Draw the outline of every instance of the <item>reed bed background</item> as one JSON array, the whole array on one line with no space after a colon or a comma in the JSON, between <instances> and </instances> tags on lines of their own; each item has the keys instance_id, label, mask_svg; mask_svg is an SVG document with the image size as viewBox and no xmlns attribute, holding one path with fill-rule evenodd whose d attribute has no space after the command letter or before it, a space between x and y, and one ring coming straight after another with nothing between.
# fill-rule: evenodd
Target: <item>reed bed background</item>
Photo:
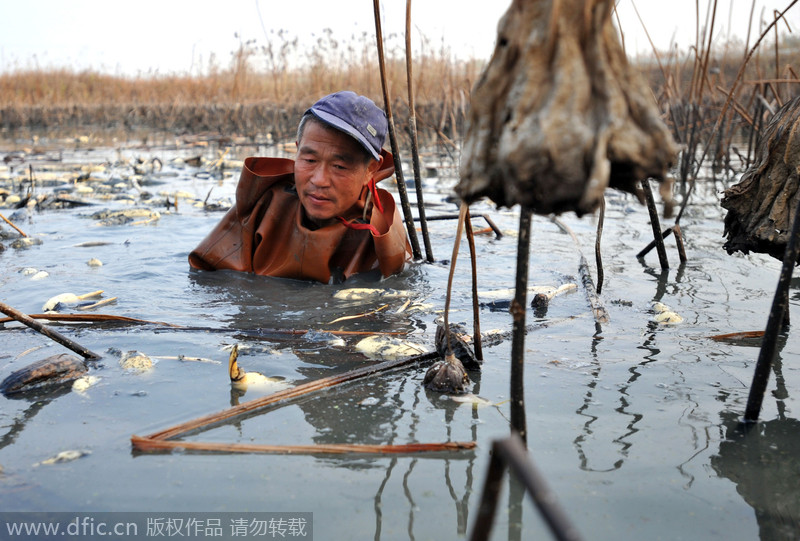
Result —
<instances>
[{"instance_id":1,"label":"reed bed background","mask_svg":"<svg viewBox=\"0 0 800 541\"><path fill-rule=\"evenodd\" d=\"M262 42L242 40L225 67L212 60L199 75L149 75L130 77L67 69L17 68L0 75L0 137L11 139L37 134L100 131L155 131L179 134L216 133L228 137L293 141L297 120L308 105L326 93L349 88L383 103L374 34L365 33L342 40L329 28L312 44L302 44L284 31L271 31ZM715 14L712 10L703 25L698 24L696 44L682 50L676 47L631 59L646 79L664 117L683 149L678 176L684 182L691 178L704 160L711 159L717 171L728 171L750 163L759 131L776 107L799 94L800 39L779 12L744 41L717 43L713 37ZM448 47L431 43L423 37L420 49L414 52L414 96L420 144L456 146L463 132L470 92L487 59L462 59ZM404 35L385 35L387 76L400 146L407 146L408 109Z\"/></svg>"},{"instance_id":2,"label":"reed bed background","mask_svg":"<svg viewBox=\"0 0 800 541\"><path fill-rule=\"evenodd\" d=\"M299 117L309 105L325 94L342 89L351 89L369 97L379 104L383 102L374 35L351 36L346 43L336 40L333 30L326 30L313 46L301 48L296 39L281 31L270 34L270 41L265 45L252 41L242 42L225 68L211 62L202 75L176 75L124 77L88 71L78 72L67 69L17 69L0 76L0 135L6 138L31 131L105 129L146 129L179 133L217 132L233 136L253 138L269 133L274 140L293 139ZM436 49L424 48L415 59L415 95L418 129L432 137L458 138L468 104L469 92L486 60L460 60L445 46ZM408 117L405 53L402 36L393 35L386 37L387 76L394 102L395 117L402 121Z\"/></svg>"}]
</instances>

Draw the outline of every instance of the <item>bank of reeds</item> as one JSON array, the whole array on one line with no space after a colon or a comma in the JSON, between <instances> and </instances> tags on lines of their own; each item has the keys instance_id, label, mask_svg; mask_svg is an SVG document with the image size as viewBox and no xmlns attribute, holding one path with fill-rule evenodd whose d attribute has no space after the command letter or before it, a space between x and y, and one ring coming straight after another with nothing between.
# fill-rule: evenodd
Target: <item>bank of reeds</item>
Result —
<instances>
[{"instance_id":1,"label":"bank of reeds","mask_svg":"<svg viewBox=\"0 0 800 541\"><path fill-rule=\"evenodd\" d=\"M24 69L0 75L0 134L9 137L20 131L76 130L90 128L170 131L178 133L217 132L231 136L254 137L268 133L278 140L293 137L299 116L317 98L336 90L351 89L370 97L380 105L383 101L374 43L367 34L346 45L339 44L328 30L309 51L300 58L296 41L278 32L268 46L259 47L253 42L241 43L227 68L212 66L202 75L179 75L136 77L120 77L88 71ZM415 61L415 95L418 126L428 138L450 139L458 136L468 102L469 90L480 73L482 61L456 59L447 48L423 50ZM396 113L401 122L407 118L405 52L398 46L387 48L387 75Z\"/></svg>"},{"instance_id":2,"label":"bank of reeds","mask_svg":"<svg viewBox=\"0 0 800 541\"><path fill-rule=\"evenodd\" d=\"M800 94L800 79L797 72L800 59L800 37L790 35L792 29L783 16L798 0L791 0L782 12L775 12L770 20L762 21L757 32L752 9L745 42L735 41L719 45L714 42L715 23L720 15L715 2L708 11L704 22L697 22L695 44L682 54L676 49L665 52L655 51L648 61L639 64L655 93L659 106L675 137L682 147L677 175L685 192L688 188L688 182L695 178L702 164L711 164L713 172L724 177L742 170L751 163L760 131L774 111L787 101Z\"/></svg>"},{"instance_id":3,"label":"bank of reeds","mask_svg":"<svg viewBox=\"0 0 800 541\"><path fill-rule=\"evenodd\" d=\"M0 136L13 137L20 133L61 131L104 130L159 131L180 134L209 132L254 139L270 133L274 140L293 140L297 120L307 106L320 96L339 89L352 89L383 104L374 37L366 33L341 42L328 29L309 48L280 30L266 35L266 46L244 41L232 54L229 67L209 66L202 75L176 75L121 77L88 71L21 69L0 76ZM646 78L665 118L683 149L677 173L684 184L695 175L701 162L710 159L719 171L733 170L732 156L738 168L752 159L758 132L772 111L800 92L800 82L796 66L800 65L800 40L780 17L740 42L717 44L713 41L715 13L710 11L704 25L698 24L696 44L685 50L655 51L647 57L633 59ZM421 49L414 52L414 89L417 123L421 144L457 142L461 135L470 93L485 60L462 60L445 46L435 47L423 39ZM406 142L403 126L408 126L405 53L400 35L386 36L387 76L400 143Z\"/></svg>"}]
</instances>

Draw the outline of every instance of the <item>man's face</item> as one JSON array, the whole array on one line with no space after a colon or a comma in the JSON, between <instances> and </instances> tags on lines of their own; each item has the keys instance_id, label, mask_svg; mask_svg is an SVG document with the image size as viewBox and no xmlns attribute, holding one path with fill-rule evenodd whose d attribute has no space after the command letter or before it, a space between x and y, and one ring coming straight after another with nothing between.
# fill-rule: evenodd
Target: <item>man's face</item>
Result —
<instances>
[{"instance_id":1,"label":"man's face","mask_svg":"<svg viewBox=\"0 0 800 541\"><path fill-rule=\"evenodd\" d=\"M301 203L305 210L307 217L319 226L329 225L338 215L349 218L348 213L355 206L363 187L370 181L381 164L377 160L364 161L364 151L357 141L348 135L333 128L329 128L317 121L312 121L305 125L302 139L297 142L298 150L294 168L296 188Z\"/></svg>"}]
</instances>

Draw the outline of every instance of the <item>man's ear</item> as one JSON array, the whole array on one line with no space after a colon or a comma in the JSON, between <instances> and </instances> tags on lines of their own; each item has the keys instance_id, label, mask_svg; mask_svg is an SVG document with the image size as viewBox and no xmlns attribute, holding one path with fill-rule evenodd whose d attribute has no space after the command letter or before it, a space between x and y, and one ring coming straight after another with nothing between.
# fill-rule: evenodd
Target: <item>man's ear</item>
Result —
<instances>
[{"instance_id":1,"label":"man's ear","mask_svg":"<svg viewBox=\"0 0 800 541\"><path fill-rule=\"evenodd\" d=\"M376 160L370 160L370 161L367 167L368 175L367 174L368 180L372 180L377 172L382 167L384 160L383 154L382 156L381 154L380 159Z\"/></svg>"}]
</instances>

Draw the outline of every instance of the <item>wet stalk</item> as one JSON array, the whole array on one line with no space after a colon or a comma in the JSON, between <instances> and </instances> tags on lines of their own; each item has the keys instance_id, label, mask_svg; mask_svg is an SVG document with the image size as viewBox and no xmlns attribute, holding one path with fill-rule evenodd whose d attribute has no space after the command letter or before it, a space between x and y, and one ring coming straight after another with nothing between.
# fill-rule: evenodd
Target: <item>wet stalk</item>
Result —
<instances>
[{"instance_id":1,"label":"wet stalk","mask_svg":"<svg viewBox=\"0 0 800 541\"><path fill-rule=\"evenodd\" d=\"M641 180L640 184L644 192L654 237L656 244L657 251L660 263L662 269L669 269L669 264L667 258L659 221L658 215L652 191L649 183L649 179L646 178Z\"/></svg>"},{"instance_id":2,"label":"wet stalk","mask_svg":"<svg viewBox=\"0 0 800 541\"><path fill-rule=\"evenodd\" d=\"M473 339L475 356L477 360L483 361L480 323L480 316L478 292L477 277L477 259L475 247L474 234L471 222L471 216L467 205L465 219L465 226L467 239L470 251L472 282L473 321Z\"/></svg>"},{"instance_id":3,"label":"wet stalk","mask_svg":"<svg viewBox=\"0 0 800 541\"><path fill-rule=\"evenodd\" d=\"M96 360L101 358L101 356L89 350L58 332L49 328L36 320L6 304L0 302L0 311L17 321L27 326L45 336L53 340L84 357L87 360Z\"/></svg>"},{"instance_id":4,"label":"wet stalk","mask_svg":"<svg viewBox=\"0 0 800 541\"><path fill-rule=\"evenodd\" d=\"M777 338L785 319L785 315L788 310L788 293L794 267L800 252L800 244L797 239L800 235L800 199L796 205L791 234L785 253L776 292L768 319L757 362L749 394L744 417L744 422L754 422L758 419L772 366L776 353Z\"/></svg>"},{"instance_id":5,"label":"wet stalk","mask_svg":"<svg viewBox=\"0 0 800 541\"><path fill-rule=\"evenodd\" d=\"M601 246L601 241L603 230L605 210L605 199L603 195L600 200L595 246L595 253L597 272L597 282L596 291L598 295L601 294L604 278L604 273L602 261Z\"/></svg>"},{"instance_id":6,"label":"wet stalk","mask_svg":"<svg viewBox=\"0 0 800 541\"><path fill-rule=\"evenodd\" d=\"M508 468L511 479L517 481L530 495L554 538L560 541L578 541L583 537L569 519L564 509L558 501L555 494L529 456L524 442L513 434L506 439L493 441L489 464L477 516L470 539L472 541L481 541L489 539L493 525L504 472ZM509 504L515 499L509 496ZM508 524L511 533L512 524Z\"/></svg>"},{"instance_id":7,"label":"wet stalk","mask_svg":"<svg viewBox=\"0 0 800 541\"><path fill-rule=\"evenodd\" d=\"M265 408L279 404L284 405L292 401L335 386L385 373L391 371L431 362L440 355L436 352L430 352L409 357L387 361L358 368L344 373L315 380L286 389L242 403L222 411L184 422L142 437L134 436L142 440L152 441L157 440L165 441L190 433L197 433L207 430L221 422L253 414Z\"/></svg>"},{"instance_id":8,"label":"wet stalk","mask_svg":"<svg viewBox=\"0 0 800 541\"><path fill-rule=\"evenodd\" d=\"M446 338L447 354L452 355L451 341L450 338L451 332L449 324L449 311L451 299L452 285L459 248L465 220L468 213L468 205L462 201L461 206L459 220L457 226L457 230L453 248L448 279L443 319L444 328L446 333Z\"/></svg>"},{"instance_id":9,"label":"wet stalk","mask_svg":"<svg viewBox=\"0 0 800 541\"><path fill-rule=\"evenodd\" d=\"M411 30L411 0L407 0L406 7L406 34L405 38L409 113L409 129L411 142L412 162L419 218L427 262L433 263L434 259L428 229L424 205L424 201L421 178L417 134L416 115L413 86L411 40L410 34Z\"/></svg>"},{"instance_id":10,"label":"wet stalk","mask_svg":"<svg viewBox=\"0 0 800 541\"><path fill-rule=\"evenodd\" d=\"M520 217L518 237L515 295L510 310L513 320L513 331L511 356L510 396L511 402L510 409L512 429L518 433L523 442L527 442L526 417L524 399L524 347L526 331L525 327L530 241L530 232L532 213L531 209L523 206L520 210Z\"/></svg>"},{"instance_id":11,"label":"wet stalk","mask_svg":"<svg viewBox=\"0 0 800 541\"><path fill-rule=\"evenodd\" d=\"M674 233L675 238L677 247L679 254L679 258L681 263L686 263L688 259L687 258L683 241L681 228L679 224L675 222L675 224L671 229Z\"/></svg>"},{"instance_id":12,"label":"wet stalk","mask_svg":"<svg viewBox=\"0 0 800 541\"><path fill-rule=\"evenodd\" d=\"M7 218L2 214L0 214L0 218L19 233L22 237L27 237L29 236L25 233Z\"/></svg>"},{"instance_id":13,"label":"wet stalk","mask_svg":"<svg viewBox=\"0 0 800 541\"><path fill-rule=\"evenodd\" d=\"M395 164L395 174L408 234L412 248L412 254L415 260L421 259L421 253L414 223L402 170L397 141L387 81L380 17L380 0L373 0L379 67L390 138L390 142Z\"/></svg>"}]
</instances>

